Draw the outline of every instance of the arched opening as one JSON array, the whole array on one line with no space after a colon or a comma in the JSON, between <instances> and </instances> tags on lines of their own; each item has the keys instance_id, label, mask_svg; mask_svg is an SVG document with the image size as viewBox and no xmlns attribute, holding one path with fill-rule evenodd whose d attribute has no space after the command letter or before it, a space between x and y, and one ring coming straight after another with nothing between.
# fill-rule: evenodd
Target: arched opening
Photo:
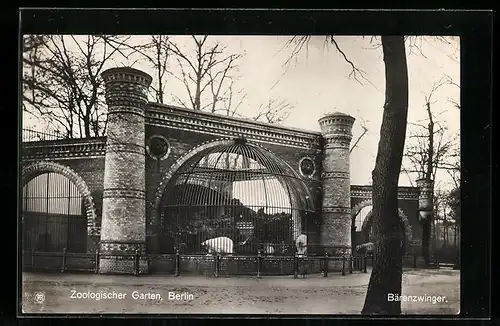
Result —
<instances>
[{"instance_id":1,"label":"arched opening","mask_svg":"<svg viewBox=\"0 0 500 326\"><path fill-rule=\"evenodd\" d=\"M362 205L357 212L353 219L353 225L355 231L353 235L354 236L353 243L353 247L360 245L364 243L373 242L374 238L374 234L372 226L373 216L372 205ZM412 231L407 218L403 211L400 209L398 209L398 214L400 218L401 226L400 230L402 239L406 239L403 244L404 248L408 248L409 244L412 239Z\"/></svg>"},{"instance_id":2,"label":"arched opening","mask_svg":"<svg viewBox=\"0 0 500 326\"><path fill-rule=\"evenodd\" d=\"M172 252L177 249L187 253L206 253L207 248L202 246L202 242L213 238L226 237L232 240L232 249L225 245L224 251L230 250L234 254L256 254L260 249L269 254L280 254L293 253L295 249L295 239L302 233L308 233L308 222L314 213L309 193L301 178L283 161L270 152L256 145L249 144L242 138L208 147L189 158L172 174L161 200L159 209L161 225L160 247L162 252Z\"/></svg>"},{"instance_id":3,"label":"arched opening","mask_svg":"<svg viewBox=\"0 0 500 326\"><path fill-rule=\"evenodd\" d=\"M371 213L372 209L371 205L364 207L360 209L358 214L356 215L354 220L355 232L355 245L358 245L364 243L370 242L370 239L373 238L373 233L371 228L363 228L364 224L366 223L367 219Z\"/></svg>"},{"instance_id":4,"label":"arched opening","mask_svg":"<svg viewBox=\"0 0 500 326\"><path fill-rule=\"evenodd\" d=\"M23 250L33 250L45 252L61 252L65 247L68 252L86 252L87 224L87 216L85 212L84 198L75 184L64 175L52 172L38 174L24 185L22 191L22 213L21 213L23 232L22 244Z\"/></svg>"}]
</instances>

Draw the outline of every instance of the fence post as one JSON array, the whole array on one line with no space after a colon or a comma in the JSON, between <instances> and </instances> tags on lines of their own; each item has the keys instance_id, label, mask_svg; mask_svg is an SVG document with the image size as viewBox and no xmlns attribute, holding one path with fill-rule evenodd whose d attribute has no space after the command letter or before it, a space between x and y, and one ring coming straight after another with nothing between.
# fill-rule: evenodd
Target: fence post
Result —
<instances>
[{"instance_id":1,"label":"fence post","mask_svg":"<svg viewBox=\"0 0 500 326\"><path fill-rule=\"evenodd\" d=\"M35 251L33 248L31 251L31 267L34 268L35 266Z\"/></svg>"},{"instance_id":2,"label":"fence post","mask_svg":"<svg viewBox=\"0 0 500 326\"><path fill-rule=\"evenodd\" d=\"M139 276L140 268L139 264L140 256L139 249L136 249L134 257L134 274L135 276Z\"/></svg>"},{"instance_id":3,"label":"fence post","mask_svg":"<svg viewBox=\"0 0 500 326\"><path fill-rule=\"evenodd\" d=\"M365 254L363 257L363 273L367 273L367 257Z\"/></svg>"},{"instance_id":4,"label":"fence post","mask_svg":"<svg viewBox=\"0 0 500 326\"><path fill-rule=\"evenodd\" d=\"M328 255L327 251L325 251L324 262L324 275L322 276L327 277L328 277L328 265L329 267L328 259Z\"/></svg>"},{"instance_id":5,"label":"fence post","mask_svg":"<svg viewBox=\"0 0 500 326\"><path fill-rule=\"evenodd\" d=\"M65 248L63 248L62 254L62 258L61 273L64 273L65 269L66 261L66 255L67 249Z\"/></svg>"},{"instance_id":6,"label":"fence post","mask_svg":"<svg viewBox=\"0 0 500 326\"><path fill-rule=\"evenodd\" d=\"M176 250L175 263L175 275L176 277L180 275L180 253L179 249Z\"/></svg>"},{"instance_id":7,"label":"fence post","mask_svg":"<svg viewBox=\"0 0 500 326\"><path fill-rule=\"evenodd\" d=\"M343 254L342 259L342 276L345 276L345 268L346 258Z\"/></svg>"},{"instance_id":8,"label":"fence post","mask_svg":"<svg viewBox=\"0 0 500 326\"><path fill-rule=\"evenodd\" d=\"M353 272L353 257L351 253L349 260L349 274L352 274Z\"/></svg>"},{"instance_id":9,"label":"fence post","mask_svg":"<svg viewBox=\"0 0 500 326\"><path fill-rule=\"evenodd\" d=\"M298 278L298 253L295 253L294 260L294 278Z\"/></svg>"},{"instance_id":10,"label":"fence post","mask_svg":"<svg viewBox=\"0 0 500 326\"><path fill-rule=\"evenodd\" d=\"M217 255L215 257L215 277L218 278L219 276L219 269L220 255L218 252Z\"/></svg>"},{"instance_id":11,"label":"fence post","mask_svg":"<svg viewBox=\"0 0 500 326\"><path fill-rule=\"evenodd\" d=\"M413 256L413 264L414 268L417 268L417 256L415 253Z\"/></svg>"},{"instance_id":12,"label":"fence post","mask_svg":"<svg viewBox=\"0 0 500 326\"><path fill-rule=\"evenodd\" d=\"M95 252L95 274L98 274L99 268L99 258L100 254L99 253L99 249L97 248Z\"/></svg>"},{"instance_id":13,"label":"fence post","mask_svg":"<svg viewBox=\"0 0 500 326\"><path fill-rule=\"evenodd\" d=\"M257 259L257 278L260 279L261 277L261 265L262 257L260 249L258 252Z\"/></svg>"}]
</instances>

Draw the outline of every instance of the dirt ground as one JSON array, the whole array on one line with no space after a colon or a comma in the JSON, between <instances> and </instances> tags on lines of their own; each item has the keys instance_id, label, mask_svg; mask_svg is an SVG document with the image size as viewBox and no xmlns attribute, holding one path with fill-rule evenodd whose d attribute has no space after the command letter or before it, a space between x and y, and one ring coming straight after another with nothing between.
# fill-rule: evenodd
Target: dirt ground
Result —
<instances>
[{"instance_id":1,"label":"dirt ground","mask_svg":"<svg viewBox=\"0 0 500 326\"><path fill-rule=\"evenodd\" d=\"M249 277L220 278L160 275L150 275L141 277L73 274L45 274L23 273L22 280L22 312L27 313L149 313L176 314L359 314L363 306L370 274L370 269L367 274L361 273L343 276L339 275L329 275L328 279L319 275L310 275L305 279L286 276L257 279ZM414 296L445 296L441 302L402 302L403 314L457 314L459 310L460 288L460 271L440 269L442 270L407 270L403 276L403 295ZM96 300L95 295L103 292L107 293L115 291L114 298ZM89 295L93 298L77 297Z\"/></svg>"}]
</instances>

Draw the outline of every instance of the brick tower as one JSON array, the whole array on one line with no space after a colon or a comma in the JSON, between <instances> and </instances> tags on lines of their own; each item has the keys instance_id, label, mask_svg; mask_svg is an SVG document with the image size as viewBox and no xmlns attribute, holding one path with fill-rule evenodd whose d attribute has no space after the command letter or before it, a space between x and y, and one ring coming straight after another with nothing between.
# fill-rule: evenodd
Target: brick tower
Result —
<instances>
[{"instance_id":1,"label":"brick tower","mask_svg":"<svg viewBox=\"0 0 500 326\"><path fill-rule=\"evenodd\" d=\"M126 67L106 70L102 74L105 83L106 95L106 102L108 106L107 132L101 234L100 248L101 254L126 253L134 253L138 250L145 255L146 231L145 190L145 107L147 103L147 93L152 80L151 76L138 70ZM134 261L110 259L104 257L99 260L99 273L130 273L134 271ZM143 272L147 272L147 261L141 258L139 265Z\"/></svg>"},{"instance_id":2,"label":"brick tower","mask_svg":"<svg viewBox=\"0 0 500 326\"><path fill-rule=\"evenodd\" d=\"M324 147L322 181L323 200L322 207L321 243L325 248L329 255L351 254L351 218L350 187L350 144L352 137L352 127L355 120L352 116L337 112L328 115L320 119L319 122L325 142Z\"/></svg>"}]
</instances>

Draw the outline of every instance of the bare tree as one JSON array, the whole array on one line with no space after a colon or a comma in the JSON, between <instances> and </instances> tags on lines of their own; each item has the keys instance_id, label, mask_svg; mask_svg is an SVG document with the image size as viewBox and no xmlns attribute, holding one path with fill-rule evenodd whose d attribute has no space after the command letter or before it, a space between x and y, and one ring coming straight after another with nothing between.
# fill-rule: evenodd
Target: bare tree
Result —
<instances>
[{"instance_id":1,"label":"bare tree","mask_svg":"<svg viewBox=\"0 0 500 326\"><path fill-rule=\"evenodd\" d=\"M27 53L35 50L42 47L46 44L48 37L47 35L25 35L23 38L23 53Z\"/></svg>"},{"instance_id":2,"label":"bare tree","mask_svg":"<svg viewBox=\"0 0 500 326\"><path fill-rule=\"evenodd\" d=\"M409 142L405 152L405 158L409 163L409 167L404 167L402 171L409 174L416 174L418 179L436 180L436 174L439 169L445 168L444 164L447 162L449 154L455 144L455 139L452 138L447 140L443 139L447 130L446 125L442 125L440 121L436 121L433 111L433 105L437 103L433 99L439 89L450 82L449 77L443 77L436 83L434 83L429 93L425 97L425 108L427 116L427 124L412 123L411 125L415 126L423 130L409 136L409 138L413 142ZM422 253L425 263L430 264L430 251L431 229L434 222L432 214L429 218L422 222L423 231L422 234Z\"/></svg>"},{"instance_id":3,"label":"bare tree","mask_svg":"<svg viewBox=\"0 0 500 326\"><path fill-rule=\"evenodd\" d=\"M151 86L150 87L153 92L156 102L164 104L165 100L165 94L166 76L169 72L168 66L168 62L171 53L170 48L170 40L169 36L163 35L152 35L149 42L145 44L142 44L130 47L133 52L139 53L142 58L153 68L155 77Z\"/></svg>"},{"instance_id":4,"label":"bare tree","mask_svg":"<svg viewBox=\"0 0 500 326\"><path fill-rule=\"evenodd\" d=\"M362 314L401 314L401 301L388 301L388 294L401 295L403 241L398 211L397 197L399 177L404 149L408 108L408 80L407 63L405 49L405 40L403 36L381 36L381 42L384 58L386 82L386 95L376 164L372 174L373 178L373 226L375 238L374 262L364 306L362 310ZM351 67L350 77L360 82L359 76L363 74L341 49L334 37L329 36L325 39L333 45ZM309 36L293 37L288 44L295 44L291 56L298 54L303 47L308 45Z\"/></svg>"},{"instance_id":5,"label":"bare tree","mask_svg":"<svg viewBox=\"0 0 500 326\"><path fill-rule=\"evenodd\" d=\"M403 245L404 240L398 213L398 202L397 198L399 178L403 155L407 122L408 106L408 75L404 36L382 36L381 39L385 66L386 88L386 95L375 168L372 173L373 183L373 224L375 239L374 262L362 314L401 314L401 302L388 300L388 294L401 295Z\"/></svg>"},{"instance_id":6,"label":"bare tree","mask_svg":"<svg viewBox=\"0 0 500 326\"><path fill-rule=\"evenodd\" d=\"M227 48L218 42L211 44L207 42L208 36L196 37L198 36L191 36L194 43L194 47L193 56L182 50L174 42L170 42L170 51L174 54L180 70L180 76L173 76L183 83L188 94L189 100L189 105L184 102L179 96L173 95L174 101L183 106L192 108L194 110L208 110L214 113L217 109L217 104L222 100L221 95L221 91L231 79L231 72L237 68L237 62L244 54L227 54ZM208 87L211 91L211 100L206 103L202 103L204 94Z\"/></svg>"},{"instance_id":7,"label":"bare tree","mask_svg":"<svg viewBox=\"0 0 500 326\"><path fill-rule=\"evenodd\" d=\"M127 39L114 36L87 36L79 40L74 36L51 35L43 37L44 41L37 46L25 51L23 57L23 110L39 119L43 119L57 131L64 130L66 137L71 138L77 136L91 137L104 135L106 127L106 107L103 100L103 82L100 76L105 64L113 59L117 55L124 55L121 46ZM26 43L30 44L29 37Z\"/></svg>"},{"instance_id":8,"label":"bare tree","mask_svg":"<svg viewBox=\"0 0 500 326\"><path fill-rule=\"evenodd\" d=\"M224 114L228 116L232 116L239 115L238 110L244 101L247 96L248 95L241 90L236 91L234 88L234 80L232 80L224 93L222 102L223 104L223 108Z\"/></svg>"},{"instance_id":9,"label":"bare tree","mask_svg":"<svg viewBox=\"0 0 500 326\"><path fill-rule=\"evenodd\" d=\"M259 105L256 115L251 118L256 121L261 121L269 123L278 124L282 123L289 115L291 110L294 108L294 105L290 103L285 100L278 100L274 98L270 98L267 103Z\"/></svg>"},{"instance_id":10,"label":"bare tree","mask_svg":"<svg viewBox=\"0 0 500 326\"><path fill-rule=\"evenodd\" d=\"M368 132L368 128L366 126L365 120L361 119L361 126L363 130L363 131L354 142L350 149L350 153L354 152L353 151L358 145L361 140L366 134Z\"/></svg>"}]
</instances>

